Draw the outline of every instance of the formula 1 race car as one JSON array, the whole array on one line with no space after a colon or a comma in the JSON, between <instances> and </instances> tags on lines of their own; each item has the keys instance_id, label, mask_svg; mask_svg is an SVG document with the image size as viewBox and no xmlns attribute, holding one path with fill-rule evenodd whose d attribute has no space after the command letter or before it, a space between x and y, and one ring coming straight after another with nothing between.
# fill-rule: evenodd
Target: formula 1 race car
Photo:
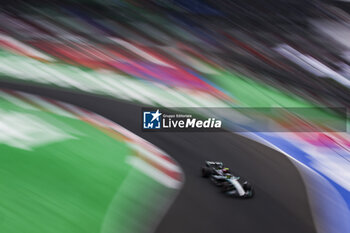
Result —
<instances>
[{"instance_id":1,"label":"formula 1 race car","mask_svg":"<svg viewBox=\"0 0 350 233\"><path fill-rule=\"evenodd\" d=\"M222 192L228 195L235 197L248 198L252 198L254 195L254 191L250 183L243 181L240 177L232 175L229 171L229 169L224 167L224 164L221 162L205 161L205 167L202 167L201 172L202 170L202 176L206 178L210 178L213 183L221 188Z\"/></svg>"}]
</instances>

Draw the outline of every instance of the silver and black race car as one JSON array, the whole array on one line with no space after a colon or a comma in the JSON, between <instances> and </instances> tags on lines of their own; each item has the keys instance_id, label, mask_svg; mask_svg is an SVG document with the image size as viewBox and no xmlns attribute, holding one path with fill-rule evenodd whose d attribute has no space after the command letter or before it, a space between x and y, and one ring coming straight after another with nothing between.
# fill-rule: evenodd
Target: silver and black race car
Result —
<instances>
[{"instance_id":1,"label":"silver and black race car","mask_svg":"<svg viewBox=\"0 0 350 233\"><path fill-rule=\"evenodd\" d=\"M205 166L201 170L203 177L208 178L215 184L221 188L222 192L234 197L248 198L252 198L254 195L254 191L251 184L243 180L239 177L231 174L229 168L225 168L223 162L205 161Z\"/></svg>"}]
</instances>

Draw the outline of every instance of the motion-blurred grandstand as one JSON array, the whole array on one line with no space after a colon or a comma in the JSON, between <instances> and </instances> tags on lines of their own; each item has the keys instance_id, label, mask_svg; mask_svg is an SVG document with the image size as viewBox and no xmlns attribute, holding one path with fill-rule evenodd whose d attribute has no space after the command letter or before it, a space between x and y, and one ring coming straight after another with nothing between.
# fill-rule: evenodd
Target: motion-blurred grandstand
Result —
<instances>
[{"instance_id":1,"label":"motion-blurred grandstand","mask_svg":"<svg viewBox=\"0 0 350 233\"><path fill-rule=\"evenodd\" d=\"M213 1L183 0L175 1L109 1L13 1L2 5L0 16L0 43L1 49L37 58L38 54L46 54L39 58L51 62L71 64L75 66L110 70L117 73L140 76L129 68L142 65L141 70L158 69L154 65L167 68L164 64L174 64L190 72L193 68L196 72L207 73L213 71L199 63L203 61L216 69L233 71L264 82L289 92L293 92L315 102L328 106L350 106L350 43L349 14L338 6L347 6L347 3L316 1L296 1L292 0L276 1L231 1L227 0ZM113 59L128 63L128 67L111 64ZM183 73L173 73L179 76ZM172 71L165 70L166 74Z\"/></svg>"}]
</instances>

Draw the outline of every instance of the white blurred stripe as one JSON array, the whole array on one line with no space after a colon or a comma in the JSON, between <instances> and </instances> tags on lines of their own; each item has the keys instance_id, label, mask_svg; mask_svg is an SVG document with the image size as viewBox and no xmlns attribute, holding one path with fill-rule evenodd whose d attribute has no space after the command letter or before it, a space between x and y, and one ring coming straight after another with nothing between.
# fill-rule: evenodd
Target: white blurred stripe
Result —
<instances>
[{"instance_id":1,"label":"white blurred stripe","mask_svg":"<svg viewBox=\"0 0 350 233\"><path fill-rule=\"evenodd\" d=\"M70 77L68 77L55 69L54 69L49 66L41 66L42 71L48 75L44 76L48 78L48 81L52 82L54 84L61 86L72 86L77 88L80 89L82 85Z\"/></svg>"},{"instance_id":2,"label":"white blurred stripe","mask_svg":"<svg viewBox=\"0 0 350 233\"><path fill-rule=\"evenodd\" d=\"M188 55L177 48L168 46L163 46L161 49L168 54L174 58L179 60L185 63L193 68L198 71L204 73L216 75L219 74L218 72L194 58L189 55Z\"/></svg>"},{"instance_id":3,"label":"white blurred stripe","mask_svg":"<svg viewBox=\"0 0 350 233\"><path fill-rule=\"evenodd\" d=\"M186 98L182 93L181 95L177 88L174 89L168 88L168 93L174 96L175 98L178 102L179 103L184 104L181 106L176 106L179 107L201 107L196 103L191 100L191 99L186 96Z\"/></svg>"},{"instance_id":4,"label":"white blurred stripe","mask_svg":"<svg viewBox=\"0 0 350 233\"><path fill-rule=\"evenodd\" d=\"M17 92L17 94L29 100L39 106L49 111L58 115L65 116L67 117L76 119L77 117L69 112L47 101L41 97L21 92Z\"/></svg>"},{"instance_id":5,"label":"white blurred stripe","mask_svg":"<svg viewBox=\"0 0 350 233\"><path fill-rule=\"evenodd\" d=\"M128 79L130 80L125 79L120 82L125 85L125 89L129 90L133 90L133 93L137 93L141 95L142 97L142 102L150 104L152 104L156 102L159 102L159 96L154 95L154 94L150 89L149 90L145 84L139 81Z\"/></svg>"},{"instance_id":6,"label":"white blurred stripe","mask_svg":"<svg viewBox=\"0 0 350 233\"><path fill-rule=\"evenodd\" d=\"M2 91L0 91L0 97L17 106L25 109L38 111L38 108L37 108L30 104L12 95L6 93Z\"/></svg>"},{"instance_id":7,"label":"white blurred stripe","mask_svg":"<svg viewBox=\"0 0 350 233\"><path fill-rule=\"evenodd\" d=\"M1 33L0 34L0 40L6 41L7 43L11 44L15 47L16 47L20 50L34 57L36 57L49 61L54 61L56 60L38 51L15 39L14 38Z\"/></svg>"},{"instance_id":8,"label":"white blurred stripe","mask_svg":"<svg viewBox=\"0 0 350 233\"><path fill-rule=\"evenodd\" d=\"M174 179L166 174L155 168L139 158L134 156L128 156L126 162L132 165L136 168L141 171L145 174L162 184L170 188L172 188L177 189L181 187L181 182L175 179Z\"/></svg>"},{"instance_id":9,"label":"white blurred stripe","mask_svg":"<svg viewBox=\"0 0 350 233\"><path fill-rule=\"evenodd\" d=\"M104 83L109 86L110 94L118 98L127 100L131 100L131 97L123 90L124 89L119 87L120 83L119 81L112 78L106 76L100 75L100 77L99 77L103 83L104 81Z\"/></svg>"},{"instance_id":10,"label":"white blurred stripe","mask_svg":"<svg viewBox=\"0 0 350 233\"><path fill-rule=\"evenodd\" d=\"M21 72L20 71L16 69L11 67L10 65L6 64L6 61L0 61L0 73L2 73L6 75L12 75L17 76L21 75Z\"/></svg>"},{"instance_id":11,"label":"white blurred stripe","mask_svg":"<svg viewBox=\"0 0 350 233\"><path fill-rule=\"evenodd\" d=\"M181 172L181 171L178 166L177 167L174 163L164 159L162 157L155 154L134 143L128 143L129 146L134 149L142 155L156 163L169 170L177 172Z\"/></svg>"},{"instance_id":12,"label":"white blurred stripe","mask_svg":"<svg viewBox=\"0 0 350 233\"><path fill-rule=\"evenodd\" d=\"M137 47L128 42L121 39L110 37L110 39L124 47L129 50L136 54L153 63L164 66L169 67L174 69L174 67L164 62L159 59Z\"/></svg>"},{"instance_id":13,"label":"white blurred stripe","mask_svg":"<svg viewBox=\"0 0 350 233\"><path fill-rule=\"evenodd\" d=\"M115 80L111 78L112 79L106 79L107 82L114 88L121 93L125 95L127 98L135 100L139 102L148 104L152 104L154 103L143 95L142 96L142 92L136 91L135 90L134 85L128 85L129 82L125 79Z\"/></svg>"}]
</instances>

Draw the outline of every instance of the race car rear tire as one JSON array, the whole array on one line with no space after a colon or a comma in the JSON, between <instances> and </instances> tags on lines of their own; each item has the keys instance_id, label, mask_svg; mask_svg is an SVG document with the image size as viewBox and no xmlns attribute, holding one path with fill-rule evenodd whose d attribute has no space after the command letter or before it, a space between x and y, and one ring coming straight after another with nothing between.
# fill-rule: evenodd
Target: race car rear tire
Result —
<instances>
[{"instance_id":1,"label":"race car rear tire","mask_svg":"<svg viewBox=\"0 0 350 233\"><path fill-rule=\"evenodd\" d=\"M202 167L201 171L202 173L202 177L206 178L210 176L212 173L212 169L207 167Z\"/></svg>"}]
</instances>

